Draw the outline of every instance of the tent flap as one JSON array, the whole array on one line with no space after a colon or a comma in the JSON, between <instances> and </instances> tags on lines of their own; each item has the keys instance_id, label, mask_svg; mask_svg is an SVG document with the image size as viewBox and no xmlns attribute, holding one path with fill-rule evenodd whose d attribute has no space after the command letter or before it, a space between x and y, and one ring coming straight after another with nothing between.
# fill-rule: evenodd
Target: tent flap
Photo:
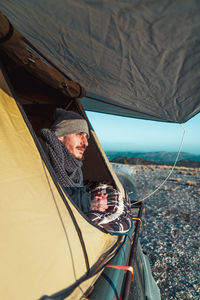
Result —
<instances>
[{"instance_id":1,"label":"tent flap","mask_svg":"<svg viewBox=\"0 0 200 300\"><path fill-rule=\"evenodd\" d=\"M85 109L101 112L171 122L184 122L200 111L199 88L200 70L199 66L200 58L200 1L175 0L167 3L159 0L151 2L145 0L135 1L114 1L110 2L94 1L60 1L56 3L52 1L38 1L11 0L0 4L0 8L18 30L40 51L67 75L84 86L88 96L94 95L97 100L93 102L87 98L82 102Z\"/></svg>"},{"instance_id":2,"label":"tent flap","mask_svg":"<svg viewBox=\"0 0 200 300\"><path fill-rule=\"evenodd\" d=\"M82 103L85 109L101 112L147 119L182 123L189 119L200 111L199 89L200 71L199 65L200 59L200 2L193 0L178 0L165 2L158 0L151 2L145 0L135 1L66 1L62 0L57 3L47 0L42 1L9 0L0 4L0 9L9 19L16 28L42 53L68 76L85 87L88 96L94 96L99 101L93 101L87 97Z\"/></svg>"}]
</instances>

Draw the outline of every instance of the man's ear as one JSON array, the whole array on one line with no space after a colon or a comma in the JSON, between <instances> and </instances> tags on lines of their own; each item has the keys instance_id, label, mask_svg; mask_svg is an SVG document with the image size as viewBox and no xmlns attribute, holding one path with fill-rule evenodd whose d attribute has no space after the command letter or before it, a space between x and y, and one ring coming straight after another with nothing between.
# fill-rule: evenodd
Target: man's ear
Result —
<instances>
[{"instance_id":1,"label":"man's ear","mask_svg":"<svg viewBox=\"0 0 200 300\"><path fill-rule=\"evenodd\" d=\"M64 138L64 137L58 137L58 138L62 143Z\"/></svg>"}]
</instances>

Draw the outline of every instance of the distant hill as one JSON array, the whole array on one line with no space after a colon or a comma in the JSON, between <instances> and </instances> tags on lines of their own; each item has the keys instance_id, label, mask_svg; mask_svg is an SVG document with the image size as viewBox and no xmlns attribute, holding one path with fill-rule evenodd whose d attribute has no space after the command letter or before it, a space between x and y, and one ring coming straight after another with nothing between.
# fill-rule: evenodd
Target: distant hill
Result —
<instances>
[{"instance_id":1,"label":"distant hill","mask_svg":"<svg viewBox=\"0 0 200 300\"><path fill-rule=\"evenodd\" d=\"M112 162L125 164L142 165L150 165L148 164L159 165L164 163L159 163L151 160L147 160L139 157L131 157L123 156L119 156L110 161Z\"/></svg>"},{"instance_id":2,"label":"distant hill","mask_svg":"<svg viewBox=\"0 0 200 300\"><path fill-rule=\"evenodd\" d=\"M139 164L147 165L150 164L158 165L159 164L163 165L164 164L172 165L175 161L177 154L176 152L153 152L141 153L135 152L137 153L131 152L106 152L107 156L110 161L118 163ZM190 153L182 152L179 157L179 159L177 163L178 166L195 167L200 167L200 155L195 155Z\"/></svg>"},{"instance_id":3,"label":"distant hill","mask_svg":"<svg viewBox=\"0 0 200 300\"><path fill-rule=\"evenodd\" d=\"M152 161L160 163L167 163L171 164L174 163L175 160L177 155L177 152L165 152L161 151L157 152L125 152L119 151L113 152L106 152L106 154L109 160L112 160L116 158L121 156L128 157L138 157L143 159ZM190 154L192 153L181 152L179 158L179 160L190 160L200 162L200 155Z\"/></svg>"},{"instance_id":4,"label":"distant hill","mask_svg":"<svg viewBox=\"0 0 200 300\"><path fill-rule=\"evenodd\" d=\"M200 163L199 161L185 160L182 160L178 161L176 165L179 166L189 167L196 168L200 168Z\"/></svg>"}]
</instances>

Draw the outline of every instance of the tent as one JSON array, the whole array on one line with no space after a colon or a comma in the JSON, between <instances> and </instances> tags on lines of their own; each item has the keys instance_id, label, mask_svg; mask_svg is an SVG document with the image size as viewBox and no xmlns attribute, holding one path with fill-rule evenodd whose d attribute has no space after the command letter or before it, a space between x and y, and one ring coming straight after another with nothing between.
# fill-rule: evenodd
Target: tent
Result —
<instances>
[{"instance_id":1,"label":"tent","mask_svg":"<svg viewBox=\"0 0 200 300\"><path fill-rule=\"evenodd\" d=\"M89 297L93 299L105 298L103 290L107 291L107 298L126 299L130 286L130 272L105 268L110 261L123 265L132 266L139 256L137 244L142 205L134 208L133 213L137 219L128 235L111 234L89 222L78 208L66 197L56 179L39 143L38 137L41 127L50 125L56 107L70 108L86 116L84 110L88 110L153 120L183 123L200 111L199 89L198 84L200 75L199 64L199 46L200 4L196 1L90 1L25 1L11 0L0 4L1 15L0 46L1 56L0 91L1 101L0 105L1 189L1 287L0 294L3 299L79 299ZM89 124L92 138L85 160L83 172L85 180L110 180L125 196L126 192L107 159L96 137L91 125ZM155 287L155 294L153 299L160 299ZM112 282L118 285L113 288Z\"/></svg>"}]
</instances>

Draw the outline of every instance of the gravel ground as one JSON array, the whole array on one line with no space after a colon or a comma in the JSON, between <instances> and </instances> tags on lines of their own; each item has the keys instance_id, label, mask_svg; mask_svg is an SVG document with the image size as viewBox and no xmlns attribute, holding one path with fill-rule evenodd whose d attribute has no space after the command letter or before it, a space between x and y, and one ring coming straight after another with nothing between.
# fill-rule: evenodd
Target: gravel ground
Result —
<instances>
[{"instance_id":1,"label":"gravel ground","mask_svg":"<svg viewBox=\"0 0 200 300\"><path fill-rule=\"evenodd\" d=\"M200 242L199 235L200 179L200 169L192 169L180 167L175 170L164 185L153 195L145 201L145 215L143 218L143 227L140 239L144 253L148 256L151 266L154 278L160 288L162 300L177 299L200 299L200 295L199 272L200 268L199 261L199 246ZM160 166L137 166L137 171L136 175L138 200L142 198L153 191L167 176L170 170L166 167Z\"/></svg>"}]
</instances>

